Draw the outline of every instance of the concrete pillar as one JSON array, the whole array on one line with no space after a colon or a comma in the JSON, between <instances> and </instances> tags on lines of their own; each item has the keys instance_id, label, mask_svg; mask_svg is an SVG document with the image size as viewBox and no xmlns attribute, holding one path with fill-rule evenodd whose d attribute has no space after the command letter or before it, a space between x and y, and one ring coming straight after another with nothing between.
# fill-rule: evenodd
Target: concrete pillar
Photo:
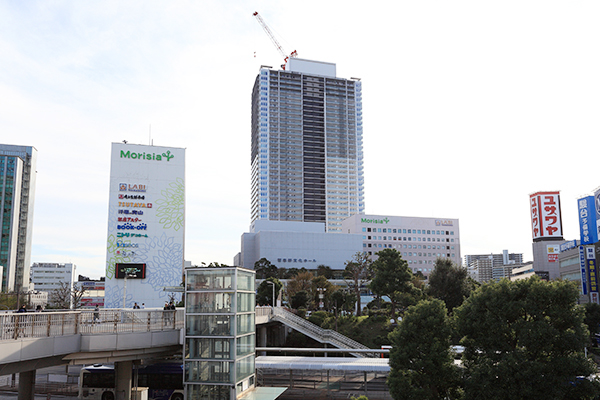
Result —
<instances>
[{"instance_id":1,"label":"concrete pillar","mask_svg":"<svg viewBox=\"0 0 600 400\"><path fill-rule=\"evenodd\" d=\"M116 400L131 400L132 374L133 361L124 361L122 362L116 362L114 366L115 366L115 374L116 386L115 388Z\"/></svg>"},{"instance_id":2,"label":"concrete pillar","mask_svg":"<svg viewBox=\"0 0 600 400\"><path fill-rule=\"evenodd\" d=\"M267 347L267 327L265 326L261 326L259 329L259 347ZM260 355L264 356L266 355L266 351L264 351L260 353L262 354Z\"/></svg>"},{"instance_id":3,"label":"concrete pillar","mask_svg":"<svg viewBox=\"0 0 600 400\"><path fill-rule=\"evenodd\" d=\"M35 382L36 370L32 370L30 371L20 372L19 375L18 396L18 400L34 400L34 390Z\"/></svg>"}]
</instances>

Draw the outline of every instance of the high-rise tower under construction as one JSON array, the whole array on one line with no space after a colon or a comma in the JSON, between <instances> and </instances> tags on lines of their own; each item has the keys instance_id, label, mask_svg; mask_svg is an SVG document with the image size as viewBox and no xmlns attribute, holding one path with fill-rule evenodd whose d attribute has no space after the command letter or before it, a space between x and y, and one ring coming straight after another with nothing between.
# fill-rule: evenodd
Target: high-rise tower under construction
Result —
<instances>
[{"instance_id":1,"label":"high-rise tower under construction","mask_svg":"<svg viewBox=\"0 0 600 400\"><path fill-rule=\"evenodd\" d=\"M262 66L255 82L252 95L252 131L251 154L252 180L251 191L251 220L264 219L286 221L323 222L328 232L341 232L341 221L349 216L364 213L364 190L362 136L362 97L360 80L337 78L335 64L290 58L287 70L273 70L269 67Z\"/></svg>"}]
</instances>

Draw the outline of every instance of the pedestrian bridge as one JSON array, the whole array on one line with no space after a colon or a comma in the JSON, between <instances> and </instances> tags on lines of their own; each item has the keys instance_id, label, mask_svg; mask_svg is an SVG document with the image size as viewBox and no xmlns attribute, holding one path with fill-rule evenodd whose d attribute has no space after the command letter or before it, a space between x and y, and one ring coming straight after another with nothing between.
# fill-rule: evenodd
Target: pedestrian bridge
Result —
<instances>
[{"instance_id":1,"label":"pedestrian bridge","mask_svg":"<svg viewBox=\"0 0 600 400\"><path fill-rule=\"evenodd\" d=\"M184 325L184 309L170 310L154 309L134 310L104 309L99 311L84 310L53 312L21 313L6 312L0 314L0 375L34 370L48 366L64 364L82 364L130 361L181 354L183 341L181 331Z\"/></svg>"}]
</instances>

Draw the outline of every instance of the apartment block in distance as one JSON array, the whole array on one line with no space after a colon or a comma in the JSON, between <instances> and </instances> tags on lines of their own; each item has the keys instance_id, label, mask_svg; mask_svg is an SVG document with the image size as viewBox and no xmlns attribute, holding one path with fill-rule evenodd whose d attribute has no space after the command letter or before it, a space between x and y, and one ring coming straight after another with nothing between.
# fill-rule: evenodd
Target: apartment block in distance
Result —
<instances>
[{"instance_id":1,"label":"apartment block in distance","mask_svg":"<svg viewBox=\"0 0 600 400\"><path fill-rule=\"evenodd\" d=\"M21 291L26 292L29 288L30 267L34 203L35 191L37 151L34 147L0 144L0 219L2 230L0 238L0 266L2 267L1 288L3 292Z\"/></svg>"},{"instance_id":2,"label":"apartment block in distance","mask_svg":"<svg viewBox=\"0 0 600 400\"><path fill-rule=\"evenodd\" d=\"M427 276L433 271L435 260L439 257L448 258L458 265L461 261L460 248L459 219L451 219L410 217L375 215L354 215L344 220L342 224L342 233L358 233L362 235L363 241L363 250L372 256L372 261L377 259L377 252L387 248L392 248L402 253L402 257L406 260L413 272L420 272Z\"/></svg>"},{"instance_id":3,"label":"apartment block in distance","mask_svg":"<svg viewBox=\"0 0 600 400\"><path fill-rule=\"evenodd\" d=\"M69 288L73 288L76 266L71 263L59 264L61 263L34 263L31 267L31 282L34 286L33 289L37 291L49 292L61 288L61 281L67 284Z\"/></svg>"},{"instance_id":4,"label":"apartment block in distance","mask_svg":"<svg viewBox=\"0 0 600 400\"><path fill-rule=\"evenodd\" d=\"M274 70L266 66L262 66L253 86L252 101L251 156L251 222L260 219L324 223L326 232L341 232L342 221L349 216L364 213L364 191L362 133L362 87L359 79L345 79L336 77L336 64L291 58L287 70Z\"/></svg>"}]
</instances>

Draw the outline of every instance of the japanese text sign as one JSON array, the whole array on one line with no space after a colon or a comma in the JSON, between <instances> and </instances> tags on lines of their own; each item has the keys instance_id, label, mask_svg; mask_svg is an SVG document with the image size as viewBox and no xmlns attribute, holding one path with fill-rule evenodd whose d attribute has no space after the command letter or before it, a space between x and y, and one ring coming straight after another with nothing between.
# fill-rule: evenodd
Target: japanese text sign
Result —
<instances>
[{"instance_id":1,"label":"japanese text sign","mask_svg":"<svg viewBox=\"0 0 600 400\"><path fill-rule=\"evenodd\" d=\"M598 239L598 235L596 221L596 210L594 204L594 196L589 196L578 199L578 211L580 230L580 240L582 245L597 243Z\"/></svg>"},{"instance_id":2,"label":"japanese text sign","mask_svg":"<svg viewBox=\"0 0 600 400\"><path fill-rule=\"evenodd\" d=\"M589 281L590 287L590 293L598 293L598 270L596 262L595 252L595 248L592 246L588 246L590 247L585 247L586 253L587 264Z\"/></svg>"},{"instance_id":3,"label":"japanese text sign","mask_svg":"<svg viewBox=\"0 0 600 400\"><path fill-rule=\"evenodd\" d=\"M530 195L530 201L533 239L544 238L562 238L562 229L560 205L560 196L559 192L538 192Z\"/></svg>"}]
</instances>

